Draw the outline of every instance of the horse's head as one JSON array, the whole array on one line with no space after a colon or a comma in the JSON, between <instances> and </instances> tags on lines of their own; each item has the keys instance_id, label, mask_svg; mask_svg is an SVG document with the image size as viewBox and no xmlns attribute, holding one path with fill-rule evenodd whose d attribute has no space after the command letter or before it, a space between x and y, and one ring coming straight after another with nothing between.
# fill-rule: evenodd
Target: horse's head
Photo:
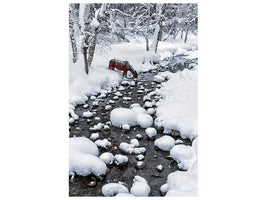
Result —
<instances>
[{"instance_id":1,"label":"horse's head","mask_svg":"<svg viewBox=\"0 0 267 200\"><path fill-rule=\"evenodd\" d=\"M133 76L134 78L138 78L137 72L135 71L134 70Z\"/></svg>"}]
</instances>

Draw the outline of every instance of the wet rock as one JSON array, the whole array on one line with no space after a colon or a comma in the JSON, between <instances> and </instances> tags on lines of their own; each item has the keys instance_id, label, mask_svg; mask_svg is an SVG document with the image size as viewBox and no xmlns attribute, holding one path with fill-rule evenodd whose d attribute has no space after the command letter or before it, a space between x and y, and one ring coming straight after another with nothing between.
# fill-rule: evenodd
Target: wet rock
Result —
<instances>
[{"instance_id":1,"label":"wet rock","mask_svg":"<svg viewBox=\"0 0 267 200\"><path fill-rule=\"evenodd\" d=\"M91 100L95 100L97 98L95 96L91 96L90 99Z\"/></svg>"},{"instance_id":2,"label":"wet rock","mask_svg":"<svg viewBox=\"0 0 267 200\"><path fill-rule=\"evenodd\" d=\"M112 106L111 105L107 105L106 107L105 105L105 110L107 111L111 111L112 110Z\"/></svg>"},{"instance_id":3,"label":"wet rock","mask_svg":"<svg viewBox=\"0 0 267 200\"><path fill-rule=\"evenodd\" d=\"M129 101L133 99L130 97L123 97L124 102L125 101Z\"/></svg>"},{"instance_id":4,"label":"wet rock","mask_svg":"<svg viewBox=\"0 0 267 200\"><path fill-rule=\"evenodd\" d=\"M90 139L94 141L98 139L99 137L99 133L92 133L90 137Z\"/></svg>"},{"instance_id":5,"label":"wet rock","mask_svg":"<svg viewBox=\"0 0 267 200\"><path fill-rule=\"evenodd\" d=\"M151 175L154 176L152 177L158 178L162 177L162 175L158 173L155 173Z\"/></svg>"},{"instance_id":6,"label":"wet rock","mask_svg":"<svg viewBox=\"0 0 267 200\"><path fill-rule=\"evenodd\" d=\"M99 121L102 119L99 117L95 117L94 120L98 122Z\"/></svg>"},{"instance_id":7,"label":"wet rock","mask_svg":"<svg viewBox=\"0 0 267 200\"><path fill-rule=\"evenodd\" d=\"M110 127L108 125L104 125L103 129L104 127L104 131L106 131L110 130Z\"/></svg>"},{"instance_id":8,"label":"wet rock","mask_svg":"<svg viewBox=\"0 0 267 200\"><path fill-rule=\"evenodd\" d=\"M123 81L122 80L121 85L126 86L130 84L129 81Z\"/></svg>"},{"instance_id":9,"label":"wet rock","mask_svg":"<svg viewBox=\"0 0 267 200\"><path fill-rule=\"evenodd\" d=\"M95 187L97 184L97 182L95 181L90 181L88 184L89 187Z\"/></svg>"},{"instance_id":10,"label":"wet rock","mask_svg":"<svg viewBox=\"0 0 267 200\"><path fill-rule=\"evenodd\" d=\"M164 168L161 164L159 165L157 165L156 168L158 171L158 172L162 172Z\"/></svg>"},{"instance_id":11,"label":"wet rock","mask_svg":"<svg viewBox=\"0 0 267 200\"><path fill-rule=\"evenodd\" d=\"M102 181L104 180L104 176L96 176L97 180Z\"/></svg>"},{"instance_id":12,"label":"wet rock","mask_svg":"<svg viewBox=\"0 0 267 200\"><path fill-rule=\"evenodd\" d=\"M143 169L145 166L146 165L145 162L141 161L138 161L135 166L137 169Z\"/></svg>"},{"instance_id":13,"label":"wet rock","mask_svg":"<svg viewBox=\"0 0 267 200\"><path fill-rule=\"evenodd\" d=\"M106 125L111 126L112 125L110 121L106 122Z\"/></svg>"},{"instance_id":14,"label":"wet rock","mask_svg":"<svg viewBox=\"0 0 267 200\"><path fill-rule=\"evenodd\" d=\"M145 158L144 155L140 154L141 155L138 155L134 158L139 161L145 160L143 159Z\"/></svg>"},{"instance_id":15,"label":"wet rock","mask_svg":"<svg viewBox=\"0 0 267 200\"><path fill-rule=\"evenodd\" d=\"M90 106L88 104L84 104L83 107L84 108L86 109Z\"/></svg>"},{"instance_id":16,"label":"wet rock","mask_svg":"<svg viewBox=\"0 0 267 200\"><path fill-rule=\"evenodd\" d=\"M144 137L140 134L137 134L136 137L138 140L142 140L143 138Z\"/></svg>"},{"instance_id":17,"label":"wet rock","mask_svg":"<svg viewBox=\"0 0 267 200\"><path fill-rule=\"evenodd\" d=\"M98 107L99 105L98 101L94 101L93 103L92 101L92 106L94 107Z\"/></svg>"},{"instance_id":18,"label":"wet rock","mask_svg":"<svg viewBox=\"0 0 267 200\"><path fill-rule=\"evenodd\" d=\"M172 158L169 154L169 156L165 156L165 159L170 160L172 160Z\"/></svg>"}]
</instances>

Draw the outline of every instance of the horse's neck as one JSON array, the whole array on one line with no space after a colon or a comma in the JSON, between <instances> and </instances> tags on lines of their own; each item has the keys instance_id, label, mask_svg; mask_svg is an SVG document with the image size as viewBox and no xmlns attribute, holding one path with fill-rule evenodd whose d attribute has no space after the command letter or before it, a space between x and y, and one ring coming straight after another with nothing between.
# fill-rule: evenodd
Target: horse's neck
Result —
<instances>
[{"instance_id":1,"label":"horse's neck","mask_svg":"<svg viewBox=\"0 0 267 200\"><path fill-rule=\"evenodd\" d=\"M134 71L133 67L129 64L128 63L128 67L132 74L133 72L134 74Z\"/></svg>"}]
</instances>

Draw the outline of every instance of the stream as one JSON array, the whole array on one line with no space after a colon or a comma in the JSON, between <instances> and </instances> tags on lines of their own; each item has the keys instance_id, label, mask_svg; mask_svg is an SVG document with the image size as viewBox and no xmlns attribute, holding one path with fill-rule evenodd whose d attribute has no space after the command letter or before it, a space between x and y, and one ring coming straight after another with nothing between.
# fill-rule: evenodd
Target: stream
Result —
<instances>
[{"instance_id":1,"label":"stream","mask_svg":"<svg viewBox=\"0 0 267 200\"><path fill-rule=\"evenodd\" d=\"M138 175L146 179L151 189L149 196L161 196L160 187L166 182L168 174L177 170L178 170L177 163L169 157L169 152L159 150L154 147L154 140L149 139L145 133L145 129L138 126L132 126L128 132L120 128L110 125L110 129L98 131L100 140L106 138L111 142L111 146L107 149L99 148L99 156L104 152L110 152L114 155L119 154L123 154L119 148L120 142L125 142L130 143L131 139L136 138L136 134L140 134L144 137L139 140L140 147L145 147L146 151L144 160L145 166L140 169L136 167L137 160L135 154L127 155L129 160L127 166L119 167L114 165L108 166L108 173L103 177L97 177L93 175L85 176L86 177L75 175L74 179L69 181L69 196L103 196L101 190L102 186L108 183L121 182L129 189L132 187L134 175ZM99 105L95 108L92 104L93 100L89 100L85 103L89 104L89 108L85 108L81 105L77 106L74 112L81 117L72 125L70 125L70 137L77 136L84 136L88 138L96 131L90 131L89 128L100 122L104 124L110 121L110 111L105 110L105 105L111 105L112 109L120 107L129 108L130 105L134 103L138 103L142 106L144 105L143 98L146 92L140 93L136 92L143 86L147 93L154 91L161 84L154 82L154 76L160 72L169 71L173 73L188 67L190 63L195 63L198 61L186 59L186 56L175 56L166 58L159 63L157 69L144 72L138 74L138 80L136 86L124 86L126 90L120 91L124 96L131 97L131 100L126 101L121 97L113 104L109 104L109 100L113 100L114 94L117 90L119 86L104 98L99 101ZM88 111L88 109L97 113L93 118L88 119L82 117L83 112ZM182 139L179 134L174 132L172 136L175 140L179 139L183 141L185 145L191 145L191 141L188 139ZM157 129L156 139L163 136L163 130ZM155 167L160 164L163 166L163 171L159 172ZM153 100L157 101L160 97L155 96ZM95 120L94 117L99 117L101 120ZM154 113L153 119L157 118ZM132 81L134 79L127 79L128 81Z\"/></svg>"}]
</instances>

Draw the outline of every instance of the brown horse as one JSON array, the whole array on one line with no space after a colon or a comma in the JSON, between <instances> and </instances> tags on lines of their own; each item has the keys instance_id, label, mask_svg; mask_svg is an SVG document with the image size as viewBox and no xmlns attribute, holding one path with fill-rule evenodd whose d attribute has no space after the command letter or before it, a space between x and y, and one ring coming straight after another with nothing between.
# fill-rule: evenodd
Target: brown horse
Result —
<instances>
[{"instance_id":1,"label":"brown horse","mask_svg":"<svg viewBox=\"0 0 267 200\"><path fill-rule=\"evenodd\" d=\"M137 73L133 68L128 61L122 61L114 59L112 59L111 61L110 59L109 65L109 69L114 70L116 68L118 70L123 71L123 76L127 77L126 76L128 71L130 71L133 75L134 78L137 78L138 77Z\"/></svg>"}]
</instances>

